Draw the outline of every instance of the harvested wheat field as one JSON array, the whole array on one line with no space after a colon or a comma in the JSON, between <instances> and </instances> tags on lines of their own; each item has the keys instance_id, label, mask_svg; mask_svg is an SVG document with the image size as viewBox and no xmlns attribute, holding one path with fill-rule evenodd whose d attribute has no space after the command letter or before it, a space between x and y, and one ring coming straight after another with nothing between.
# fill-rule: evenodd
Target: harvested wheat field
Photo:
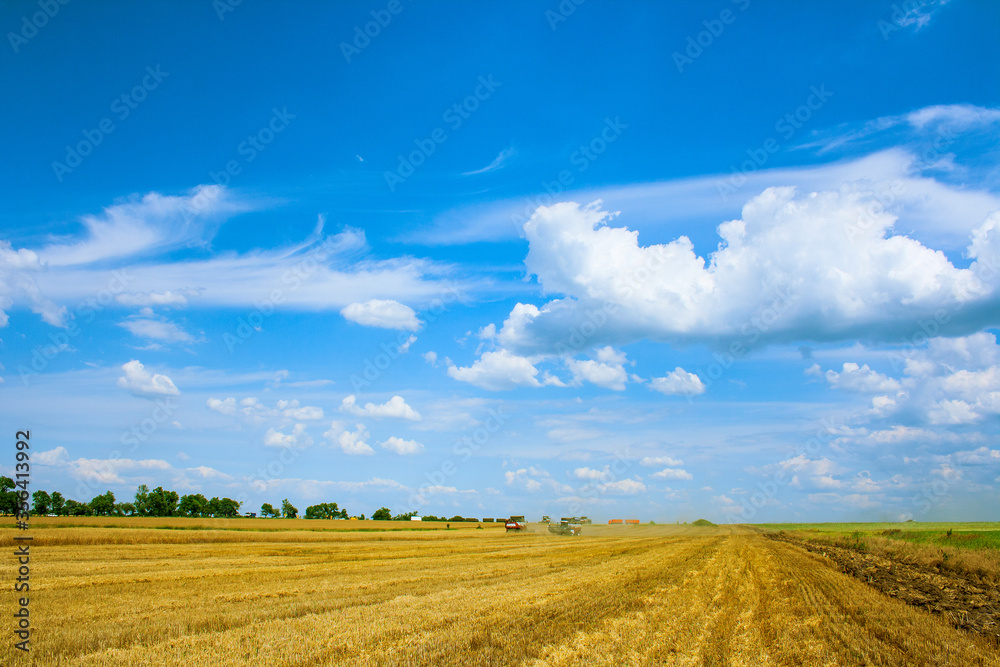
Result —
<instances>
[{"instance_id":1,"label":"harvested wheat field","mask_svg":"<svg viewBox=\"0 0 1000 667\"><path fill-rule=\"evenodd\" d=\"M0 649L2 665L299 665L1000 665L1000 651L991 637L955 628L946 618L898 600L840 571L836 562L791 543L737 527L592 527L579 537L556 537L541 531L509 535L500 530L362 532L171 530L86 527L42 529L32 550L31 577L32 646L30 661L7 640ZM14 608L13 591L4 585L2 608ZM144 543L152 533L172 538L166 542ZM12 543L12 530L2 531L5 546Z\"/></svg>"}]
</instances>

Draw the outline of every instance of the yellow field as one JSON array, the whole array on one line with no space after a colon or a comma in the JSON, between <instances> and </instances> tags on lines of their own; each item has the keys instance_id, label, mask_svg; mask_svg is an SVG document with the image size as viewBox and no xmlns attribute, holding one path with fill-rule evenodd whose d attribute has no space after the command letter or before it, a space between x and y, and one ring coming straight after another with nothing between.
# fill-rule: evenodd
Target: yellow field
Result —
<instances>
[{"instance_id":1,"label":"yellow field","mask_svg":"<svg viewBox=\"0 0 1000 667\"><path fill-rule=\"evenodd\" d=\"M173 517L32 517L29 522L34 544L47 545L88 544L135 544L240 541L247 542L289 539L289 533L303 533L292 536L292 541L328 539L314 533L343 532L429 531L477 529L480 525L484 529L504 531L504 523L444 522L278 519L228 519ZM0 536L5 530L6 526L0 528Z\"/></svg>"},{"instance_id":2,"label":"yellow field","mask_svg":"<svg viewBox=\"0 0 1000 667\"><path fill-rule=\"evenodd\" d=\"M555 537L546 533L506 534L501 530L359 532L300 530L291 531L179 530L84 527L40 528L32 548L32 648L30 661L13 648L13 530L4 528L0 604L5 624L0 665L485 665L1000 665L1000 649L985 638L955 629L942 618L889 597L840 572L823 556L737 528L587 526L581 537Z\"/></svg>"}]
</instances>

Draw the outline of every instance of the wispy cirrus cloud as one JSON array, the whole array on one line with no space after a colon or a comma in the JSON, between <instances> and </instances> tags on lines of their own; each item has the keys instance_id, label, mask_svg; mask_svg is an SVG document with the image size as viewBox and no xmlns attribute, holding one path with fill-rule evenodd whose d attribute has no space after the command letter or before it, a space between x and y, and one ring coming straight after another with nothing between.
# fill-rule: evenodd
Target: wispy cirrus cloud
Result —
<instances>
[{"instance_id":1,"label":"wispy cirrus cloud","mask_svg":"<svg viewBox=\"0 0 1000 667\"><path fill-rule=\"evenodd\" d=\"M138 318L121 322L119 325L138 337L164 343L187 342L194 342L194 338L176 324L169 321Z\"/></svg>"},{"instance_id":2,"label":"wispy cirrus cloud","mask_svg":"<svg viewBox=\"0 0 1000 667\"><path fill-rule=\"evenodd\" d=\"M312 233L301 243L266 250L214 253L209 244L219 226L232 217L261 205L253 200L240 197L218 186L201 186L184 195L163 195L155 192L133 197L106 208L102 214L83 216L80 233L59 238L38 249L14 248L9 242L0 240L0 327L7 322L7 310L20 302L28 304L51 325L66 326L67 304L75 305L109 292L120 307L157 306L200 308L224 307L255 308L264 301L273 309L306 310L345 310L345 316L371 326L417 330L421 324L414 311L404 301L424 303L464 286L437 278L449 271L433 261L410 256L378 260L366 258L367 242L363 230L346 227L338 233L323 235L324 221L321 216ZM170 251L200 245L202 258L172 257ZM109 267L118 270L112 290ZM148 325L143 325L150 334L157 333Z\"/></svg>"},{"instance_id":3,"label":"wispy cirrus cloud","mask_svg":"<svg viewBox=\"0 0 1000 667\"><path fill-rule=\"evenodd\" d=\"M502 168L517 154L513 147L504 148L488 165L480 169L463 173L463 175L468 176L496 171Z\"/></svg>"},{"instance_id":4,"label":"wispy cirrus cloud","mask_svg":"<svg viewBox=\"0 0 1000 667\"><path fill-rule=\"evenodd\" d=\"M105 208L100 215L83 215L80 220L85 232L81 235L56 239L39 251L41 259L51 267L84 265L165 251L193 243L202 245L210 241L219 225L227 218L236 213L252 210L254 203L233 197L226 189L216 185L201 185L183 195L164 195L154 192L128 198Z\"/></svg>"}]
</instances>

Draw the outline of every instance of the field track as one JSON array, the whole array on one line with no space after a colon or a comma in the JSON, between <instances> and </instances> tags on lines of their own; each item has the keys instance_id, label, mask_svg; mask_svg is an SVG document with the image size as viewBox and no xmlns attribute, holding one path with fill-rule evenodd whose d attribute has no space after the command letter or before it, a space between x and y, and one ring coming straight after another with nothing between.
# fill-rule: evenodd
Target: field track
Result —
<instances>
[{"instance_id":1,"label":"field track","mask_svg":"<svg viewBox=\"0 0 1000 667\"><path fill-rule=\"evenodd\" d=\"M30 663L16 650L6 627L0 665L221 665L809 665L1000 665L1000 649L986 638L951 627L944 618L894 599L843 573L820 555L734 527L593 527L580 537L557 537L546 534L505 535L501 529L374 533L269 533L260 541L233 541L232 531L158 531L188 537L189 543L126 544L127 529L58 528L60 539L112 531L115 543L40 544L32 551L32 647ZM0 601L8 627L15 598L6 581ZM12 582L12 556L0 568ZM4 552L9 552L11 531L3 531Z\"/></svg>"}]
</instances>

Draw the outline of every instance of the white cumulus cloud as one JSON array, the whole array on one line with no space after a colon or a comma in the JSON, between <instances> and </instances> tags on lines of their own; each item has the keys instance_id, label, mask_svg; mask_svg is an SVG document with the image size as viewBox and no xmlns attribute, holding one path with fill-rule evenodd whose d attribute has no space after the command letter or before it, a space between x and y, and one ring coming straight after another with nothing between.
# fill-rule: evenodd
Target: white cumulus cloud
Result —
<instances>
[{"instance_id":1,"label":"white cumulus cloud","mask_svg":"<svg viewBox=\"0 0 1000 667\"><path fill-rule=\"evenodd\" d=\"M861 393L881 393L898 391L901 387L899 382L873 370L866 364L862 366L852 362L843 363L842 372L830 370L824 374L831 387Z\"/></svg>"},{"instance_id":2,"label":"white cumulus cloud","mask_svg":"<svg viewBox=\"0 0 1000 667\"><path fill-rule=\"evenodd\" d=\"M645 466L658 466L662 465L669 466L678 466L683 465L683 461L669 456L664 456L660 457L645 457L640 460L640 465Z\"/></svg>"},{"instance_id":3,"label":"white cumulus cloud","mask_svg":"<svg viewBox=\"0 0 1000 667\"><path fill-rule=\"evenodd\" d=\"M530 247L524 264L547 292L565 295L541 306L517 304L495 339L514 355L546 353L607 302L616 305L614 315L590 337L593 344L621 344L645 338L667 341L723 341L751 335L762 342L853 339L861 330L873 338L890 339L907 334L908 323L932 317L939 309L996 303L998 276L982 261L997 257L1000 231L992 217L971 231L969 255L977 259L967 268L956 268L943 253L892 231L896 220L862 184L844 184L839 190L801 193L790 187L769 188L746 203L741 218L718 225L719 248L705 257L698 256L689 238L682 236L667 244L641 246L636 232L609 224L615 216L602 210L599 202L584 207L572 202L539 207L523 228Z\"/></svg>"},{"instance_id":4,"label":"white cumulus cloud","mask_svg":"<svg viewBox=\"0 0 1000 667\"><path fill-rule=\"evenodd\" d=\"M421 324L414 310L408 306L393 300L372 299L363 303L350 303L340 311L342 316L351 321L367 326L412 331L416 331L420 328Z\"/></svg>"},{"instance_id":5,"label":"white cumulus cloud","mask_svg":"<svg viewBox=\"0 0 1000 667\"><path fill-rule=\"evenodd\" d=\"M598 484L597 487L601 493L611 494L634 495L646 492L646 486L641 481L630 479L624 479L616 481Z\"/></svg>"},{"instance_id":6,"label":"white cumulus cloud","mask_svg":"<svg viewBox=\"0 0 1000 667\"><path fill-rule=\"evenodd\" d=\"M168 376L160 374L154 374L145 369L142 363L137 360L131 360L120 367L126 374L118 379L117 386L126 389L135 395L144 397L167 396L179 396L180 392L173 382Z\"/></svg>"},{"instance_id":7,"label":"white cumulus cloud","mask_svg":"<svg viewBox=\"0 0 1000 667\"><path fill-rule=\"evenodd\" d=\"M357 398L353 395L349 395L342 400L340 411L357 416L368 416L378 418L386 417L404 419L414 421L420 421L421 417L419 413L406 403L404 399L398 395L393 396L390 400L383 404L366 403L363 408L357 404Z\"/></svg>"},{"instance_id":8,"label":"white cumulus cloud","mask_svg":"<svg viewBox=\"0 0 1000 667\"><path fill-rule=\"evenodd\" d=\"M273 428L268 429L264 439L264 446L289 448L296 447L307 447L313 444L313 440L306 431L306 424L299 423L294 425L291 433L284 433Z\"/></svg>"},{"instance_id":9,"label":"white cumulus cloud","mask_svg":"<svg viewBox=\"0 0 1000 667\"><path fill-rule=\"evenodd\" d=\"M616 350L609 345L596 351L595 359L586 360L566 359L564 363L573 376L573 383L579 385L583 380L602 387L618 391L624 390L628 377L624 365L627 360L626 355Z\"/></svg>"},{"instance_id":10,"label":"white cumulus cloud","mask_svg":"<svg viewBox=\"0 0 1000 667\"><path fill-rule=\"evenodd\" d=\"M330 429L323 434L325 438L338 447L347 455L372 455L375 451L365 442L371 436L363 424L357 424L354 431L347 430L341 422L335 421L331 423Z\"/></svg>"},{"instance_id":11,"label":"white cumulus cloud","mask_svg":"<svg viewBox=\"0 0 1000 667\"><path fill-rule=\"evenodd\" d=\"M601 470L592 469L588 467L583 467L573 470L573 476L578 479L591 480L602 480L607 478L610 474L609 467Z\"/></svg>"},{"instance_id":12,"label":"white cumulus cloud","mask_svg":"<svg viewBox=\"0 0 1000 667\"><path fill-rule=\"evenodd\" d=\"M542 385L536 378L538 370L528 358L515 355L506 350L485 352L471 367L458 367L453 364L448 365L448 375L454 379L488 390L509 390L519 386L537 387Z\"/></svg>"},{"instance_id":13,"label":"white cumulus cloud","mask_svg":"<svg viewBox=\"0 0 1000 667\"><path fill-rule=\"evenodd\" d=\"M677 366L675 370L662 377L653 377L648 388L669 395L679 395L692 396L704 393L706 388L703 382L696 374L688 372Z\"/></svg>"},{"instance_id":14,"label":"white cumulus cloud","mask_svg":"<svg viewBox=\"0 0 1000 667\"><path fill-rule=\"evenodd\" d=\"M651 475L654 478L681 480L690 480L694 477L688 472L679 468L666 468Z\"/></svg>"},{"instance_id":15,"label":"white cumulus cloud","mask_svg":"<svg viewBox=\"0 0 1000 667\"><path fill-rule=\"evenodd\" d=\"M228 416L236 416L237 410L236 399L232 397L221 399L210 397L206 402L208 408L221 414Z\"/></svg>"},{"instance_id":16,"label":"white cumulus cloud","mask_svg":"<svg viewBox=\"0 0 1000 667\"><path fill-rule=\"evenodd\" d=\"M379 446L400 455L412 455L424 452L424 445L416 441L403 439L395 436L390 436L386 441L379 443Z\"/></svg>"}]
</instances>

